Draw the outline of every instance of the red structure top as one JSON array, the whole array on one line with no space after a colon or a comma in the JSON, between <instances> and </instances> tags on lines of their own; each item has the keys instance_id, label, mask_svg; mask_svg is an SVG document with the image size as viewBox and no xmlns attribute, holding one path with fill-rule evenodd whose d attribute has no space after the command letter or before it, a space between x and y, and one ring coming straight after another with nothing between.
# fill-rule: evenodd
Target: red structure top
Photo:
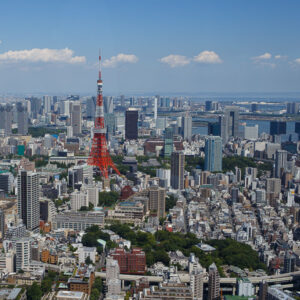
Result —
<instances>
[{"instance_id":1,"label":"red structure top","mask_svg":"<svg viewBox=\"0 0 300 300\"><path fill-rule=\"evenodd\" d=\"M94 134L91 151L88 160L88 164L99 168L103 177L108 178L108 170L110 166L116 173L120 175L120 173L112 161L108 151L106 139L106 130L104 122L103 97L102 92L102 88L103 84L101 74L101 56L99 56L99 77L97 81L97 99L95 117L95 121Z\"/></svg>"}]
</instances>

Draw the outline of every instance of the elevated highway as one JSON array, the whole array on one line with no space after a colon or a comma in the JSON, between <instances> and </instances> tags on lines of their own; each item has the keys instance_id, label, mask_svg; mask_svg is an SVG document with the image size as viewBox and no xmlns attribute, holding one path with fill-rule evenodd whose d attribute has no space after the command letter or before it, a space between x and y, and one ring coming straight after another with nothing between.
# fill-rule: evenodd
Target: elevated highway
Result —
<instances>
[{"instance_id":1,"label":"elevated highway","mask_svg":"<svg viewBox=\"0 0 300 300\"><path fill-rule=\"evenodd\" d=\"M263 280L264 280L269 283L279 284L282 283L292 282L295 276L300 276L300 271L295 272L276 275L275 275L256 277L248 277L248 278L252 283L257 285L258 284ZM142 278L146 278L149 282L156 283L162 282L163 278L160 276L148 276L138 275L124 274L120 274L120 280L131 281L136 281ZM236 278L220 278L220 283L223 284L235 284L236 282ZM180 280L185 283L186 283L190 282L190 278L189 274L179 274ZM105 279L106 277L106 273L104 272L96 272L94 276L99 277ZM208 281L207 275L204 279L204 283L205 283L209 282Z\"/></svg>"}]
</instances>

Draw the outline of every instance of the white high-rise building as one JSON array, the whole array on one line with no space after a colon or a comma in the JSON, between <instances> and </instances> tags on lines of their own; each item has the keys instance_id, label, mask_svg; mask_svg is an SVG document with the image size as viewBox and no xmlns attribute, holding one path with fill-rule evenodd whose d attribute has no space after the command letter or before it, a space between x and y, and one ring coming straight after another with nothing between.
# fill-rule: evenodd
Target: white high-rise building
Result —
<instances>
[{"instance_id":1,"label":"white high-rise building","mask_svg":"<svg viewBox=\"0 0 300 300\"><path fill-rule=\"evenodd\" d=\"M249 126L245 125L244 128L244 139L251 140L257 140L258 138L258 126L257 124L254 126Z\"/></svg>"},{"instance_id":2,"label":"white high-rise building","mask_svg":"<svg viewBox=\"0 0 300 300\"><path fill-rule=\"evenodd\" d=\"M99 200L99 191L97 187L88 187L86 188L87 194L87 199L88 203L92 203L95 207L98 206Z\"/></svg>"},{"instance_id":3,"label":"white high-rise building","mask_svg":"<svg viewBox=\"0 0 300 300\"><path fill-rule=\"evenodd\" d=\"M156 169L156 177L161 178L159 179L166 180L167 182L167 187L170 187L171 181L171 170L169 169Z\"/></svg>"},{"instance_id":4,"label":"white high-rise building","mask_svg":"<svg viewBox=\"0 0 300 300\"><path fill-rule=\"evenodd\" d=\"M43 96L43 100L44 110L45 113L49 113L51 112L52 98L51 96Z\"/></svg>"},{"instance_id":5,"label":"white high-rise building","mask_svg":"<svg viewBox=\"0 0 300 300\"><path fill-rule=\"evenodd\" d=\"M39 177L37 173L33 172L29 172L22 170L20 170L17 181L18 183L18 212L19 218L23 220L23 222L28 230L38 230L39 228L40 211L39 202Z\"/></svg>"},{"instance_id":6,"label":"white high-rise building","mask_svg":"<svg viewBox=\"0 0 300 300\"><path fill-rule=\"evenodd\" d=\"M108 291L107 295L110 296L115 295L119 295L121 292L121 282L119 278L120 273L120 269L118 263L118 261L111 258L107 258L106 261L106 279Z\"/></svg>"},{"instance_id":7,"label":"white high-rise building","mask_svg":"<svg viewBox=\"0 0 300 300\"><path fill-rule=\"evenodd\" d=\"M154 99L154 110L153 108L154 112L153 110L154 114L154 121L156 125L157 115L157 104L158 100L156 96Z\"/></svg>"},{"instance_id":8,"label":"white high-rise building","mask_svg":"<svg viewBox=\"0 0 300 300\"><path fill-rule=\"evenodd\" d=\"M192 137L192 117L188 116L184 116L182 119L182 135L184 140L186 140L190 141Z\"/></svg>"},{"instance_id":9,"label":"white high-rise building","mask_svg":"<svg viewBox=\"0 0 300 300\"><path fill-rule=\"evenodd\" d=\"M30 261L30 239L26 238L21 239L16 241L16 271L18 271L21 269L23 270L29 267Z\"/></svg>"},{"instance_id":10,"label":"white high-rise building","mask_svg":"<svg viewBox=\"0 0 300 300\"><path fill-rule=\"evenodd\" d=\"M70 202L71 206L71 210L76 211L81 210L79 209L83 206L89 207L88 206L87 198L85 194L77 190L70 194L71 197Z\"/></svg>"}]
</instances>

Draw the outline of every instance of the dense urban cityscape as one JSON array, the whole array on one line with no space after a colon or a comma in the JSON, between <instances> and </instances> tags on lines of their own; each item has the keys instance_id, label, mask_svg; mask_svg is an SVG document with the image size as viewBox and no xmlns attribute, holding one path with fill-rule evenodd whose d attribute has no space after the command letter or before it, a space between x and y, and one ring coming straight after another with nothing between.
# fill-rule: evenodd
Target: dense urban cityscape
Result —
<instances>
[{"instance_id":1,"label":"dense urban cityscape","mask_svg":"<svg viewBox=\"0 0 300 300\"><path fill-rule=\"evenodd\" d=\"M15 0L0 2L0 137L0 300L287 300L300 300L300 75L299 2L294 0L208 1L153 0L25 1Z\"/></svg>"}]
</instances>

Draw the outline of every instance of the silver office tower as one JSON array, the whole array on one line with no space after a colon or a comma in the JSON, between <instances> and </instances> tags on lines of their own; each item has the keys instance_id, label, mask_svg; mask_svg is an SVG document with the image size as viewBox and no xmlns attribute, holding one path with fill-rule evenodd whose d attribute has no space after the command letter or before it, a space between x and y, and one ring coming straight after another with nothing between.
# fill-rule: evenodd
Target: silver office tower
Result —
<instances>
[{"instance_id":1,"label":"silver office tower","mask_svg":"<svg viewBox=\"0 0 300 300\"><path fill-rule=\"evenodd\" d=\"M39 228L40 211L39 204L39 178L37 173L21 170L18 175L18 214L20 219L22 219L27 229L33 231Z\"/></svg>"},{"instance_id":2,"label":"silver office tower","mask_svg":"<svg viewBox=\"0 0 300 300\"><path fill-rule=\"evenodd\" d=\"M191 141L192 135L192 117L188 116L184 116L182 119L182 135L184 140L186 140Z\"/></svg>"}]
</instances>

